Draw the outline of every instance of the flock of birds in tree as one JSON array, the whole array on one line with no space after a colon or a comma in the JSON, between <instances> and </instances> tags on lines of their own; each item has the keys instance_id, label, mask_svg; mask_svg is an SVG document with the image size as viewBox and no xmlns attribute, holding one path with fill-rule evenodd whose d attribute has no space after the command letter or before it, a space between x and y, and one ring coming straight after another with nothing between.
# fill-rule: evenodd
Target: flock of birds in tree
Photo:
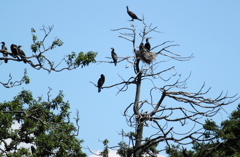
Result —
<instances>
[{"instance_id":1,"label":"flock of birds in tree","mask_svg":"<svg viewBox=\"0 0 240 157\"><path fill-rule=\"evenodd\" d=\"M7 52L7 49L5 45L5 42L2 42L2 50L1 52L3 53L4 61L6 64L8 61L8 54L9 54L14 58L18 58L16 59L21 60L25 63L27 63L26 56L24 52L21 48L22 46L20 45L18 46L14 44L13 43L10 47L12 53ZM140 58L143 62L150 64L155 57L155 53L151 53L150 50L151 50L151 46L148 40L151 38L146 38L146 42L145 45L142 43L140 44L138 52L137 50L134 50L136 54L136 57ZM102 87L105 81L105 77L102 73L101 76L98 81L97 88L98 86L98 92L101 92ZM142 21L142 20L138 18L136 14L129 10L128 6L126 6L128 15L133 19L130 21L134 21L134 19L136 19L140 21ZM117 61L118 57L116 53L114 52L114 48L110 48L112 49L111 54L113 61L114 65L117 66ZM20 55L20 59L19 57Z\"/></svg>"},{"instance_id":2,"label":"flock of birds in tree","mask_svg":"<svg viewBox=\"0 0 240 157\"><path fill-rule=\"evenodd\" d=\"M156 54L150 52L151 48L151 46L148 40L151 38L149 37L150 38L146 38L146 42L145 45L142 43L140 44L139 49L138 51L134 49L135 53L136 53L136 57L141 59L144 62L150 64L155 57ZM105 81L105 77L102 73L99 78L97 86L98 88L98 92L101 92L102 87ZM136 19L140 21L142 21L142 20L138 18L136 14L129 10L128 6L126 6L128 15L133 19L129 21L134 21L134 19ZM112 49L111 54L113 61L114 65L117 66L117 61L118 57L114 50L114 48L110 48Z\"/></svg>"},{"instance_id":3,"label":"flock of birds in tree","mask_svg":"<svg viewBox=\"0 0 240 157\"><path fill-rule=\"evenodd\" d=\"M8 53L7 51L7 47L5 46L5 42L1 42L2 44L1 49L2 47L2 51L1 51L3 54L5 64L6 63L8 63L8 54L9 54L14 58L18 58L16 59L21 60L25 63L27 63L26 56L24 52L21 48L22 46L20 45L18 46L14 44L13 43L10 47L12 53ZM21 59L19 57L20 55Z\"/></svg>"}]
</instances>

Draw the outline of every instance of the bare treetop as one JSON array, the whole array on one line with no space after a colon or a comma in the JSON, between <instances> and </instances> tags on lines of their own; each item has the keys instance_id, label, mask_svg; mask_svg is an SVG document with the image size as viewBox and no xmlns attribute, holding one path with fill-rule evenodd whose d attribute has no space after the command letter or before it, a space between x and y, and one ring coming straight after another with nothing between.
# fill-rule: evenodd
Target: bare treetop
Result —
<instances>
[{"instance_id":1,"label":"bare treetop","mask_svg":"<svg viewBox=\"0 0 240 157\"><path fill-rule=\"evenodd\" d=\"M204 118L214 117L224 106L232 103L239 99L238 95L231 96L221 93L215 98L210 98L206 97L211 88L205 89L205 84L196 92L187 92L186 84L191 75L187 78L183 80L175 65L164 69L163 70L161 65L170 60L181 61L188 61L194 57L193 54L186 57L171 51L170 48L178 46L178 44L172 44L173 41L166 41L157 45L152 45L148 39L153 37L152 41L155 39L152 33L162 33L155 27L149 26L145 23L143 18L142 24L143 26L139 33L137 33L137 27L130 21L130 27L124 27L116 29L112 29L112 31L119 31L120 35L119 37L130 42L133 46L134 56L120 57L123 58L117 62L122 62L127 61L127 67L133 67L134 74L128 78L124 78L119 74L121 81L109 86L104 86L101 88L107 88L118 87L118 93L127 91L128 86L134 85L136 88L134 101L127 105L123 114L129 127L133 127L135 131L130 133L125 133L123 130L121 135L129 138L129 145L126 145L126 141L124 139L121 143L119 151L127 152L127 156L141 157L144 153L153 156L157 154L151 151L150 147L155 146L160 142L164 142L170 147L171 142L177 143L183 145L192 143L192 141L207 141L212 140L203 136L202 129L199 129L199 124L202 128ZM140 88L149 80L153 86L149 90L149 96L143 95L143 100L140 99L140 93L149 89ZM143 131L145 127L151 127L155 133L148 135L144 140L143 135ZM170 76L167 78L162 77L162 73L170 72ZM164 83L161 85L153 83L158 79ZM180 129L176 126L184 127L185 128L187 124L192 126L185 129ZM112 61L99 61L105 63L112 63ZM140 43L136 43L138 37L140 37ZM171 83L172 79L177 77L177 79ZM164 61L164 57L169 59L165 60ZM150 97L150 101L146 98ZM170 103L174 101L174 105Z\"/></svg>"}]
</instances>

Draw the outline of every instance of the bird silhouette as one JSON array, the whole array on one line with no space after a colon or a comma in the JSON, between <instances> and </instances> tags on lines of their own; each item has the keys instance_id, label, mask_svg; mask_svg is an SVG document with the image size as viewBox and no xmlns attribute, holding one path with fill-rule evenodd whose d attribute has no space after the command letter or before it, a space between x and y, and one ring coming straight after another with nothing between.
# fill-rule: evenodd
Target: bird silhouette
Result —
<instances>
[{"instance_id":1,"label":"bird silhouette","mask_svg":"<svg viewBox=\"0 0 240 157\"><path fill-rule=\"evenodd\" d=\"M148 40L151 38L146 38L145 48L149 51L150 51L151 47L151 46Z\"/></svg>"},{"instance_id":2,"label":"bird silhouette","mask_svg":"<svg viewBox=\"0 0 240 157\"><path fill-rule=\"evenodd\" d=\"M18 53L22 59L24 63L28 62L26 60L26 56L23 50L19 49L23 46L20 45L16 48L18 48Z\"/></svg>"},{"instance_id":3,"label":"bird silhouette","mask_svg":"<svg viewBox=\"0 0 240 157\"><path fill-rule=\"evenodd\" d=\"M5 45L5 42L1 42L2 44L2 50L6 50L7 52L7 49ZM4 59L5 58L9 57L8 56L8 54L3 52ZM6 64L8 61L7 59L4 60Z\"/></svg>"},{"instance_id":4,"label":"bird silhouette","mask_svg":"<svg viewBox=\"0 0 240 157\"><path fill-rule=\"evenodd\" d=\"M105 81L105 77L102 73L101 76L98 81L98 92L101 92L101 89Z\"/></svg>"},{"instance_id":5,"label":"bird silhouette","mask_svg":"<svg viewBox=\"0 0 240 157\"><path fill-rule=\"evenodd\" d=\"M132 21L135 19L142 21L142 20L138 18L136 14L129 10L128 6L126 6L128 15L132 18L131 22Z\"/></svg>"},{"instance_id":6,"label":"bird silhouette","mask_svg":"<svg viewBox=\"0 0 240 157\"><path fill-rule=\"evenodd\" d=\"M112 49L111 54L113 61L116 67L117 63L117 60L118 56L117 55L114 51L114 48L110 48Z\"/></svg>"},{"instance_id":7,"label":"bird silhouette","mask_svg":"<svg viewBox=\"0 0 240 157\"><path fill-rule=\"evenodd\" d=\"M13 44L10 46L10 47L12 54L12 55L15 59L17 57L19 60L18 55L19 54L18 51L17 45Z\"/></svg>"}]
</instances>

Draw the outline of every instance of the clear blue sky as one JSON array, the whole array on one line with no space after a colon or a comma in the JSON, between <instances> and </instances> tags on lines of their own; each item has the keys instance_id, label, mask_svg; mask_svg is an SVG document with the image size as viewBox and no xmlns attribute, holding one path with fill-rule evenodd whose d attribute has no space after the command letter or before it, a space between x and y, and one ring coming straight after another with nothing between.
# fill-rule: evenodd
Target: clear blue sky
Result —
<instances>
[{"instance_id":1,"label":"clear blue sky","mask_svg":"<svg viewBox=\"0 0 240 157\"><path fill-rule=\"evenodd\" d=\"M240 86L239 80L240 68L239 64L240 52L240 9L239 11L240 1L235 0L229 1L209 1L205 0L197 1L164 1L160 0L140 1L86 1L81 0L61 1L52 0L32 1L2 1L0 13L1 17L0 36L0 41L4 41L8 47L13 43L20 45L27 55L31 55L30 45L32 45L31 28L34 27L40 40L43 34L39 30L43 25L48 26L54 25L54 29L46 41L50 42L56 37L60 38L65 44L61 47L49 52L49 56L57 62L65 55L73 51L77 52L98 51L97 61L109 60L104 57L110 57L110 47L114 47L119 57L122 56L132 55L132 43L118 37L120 33L109 30L122 27L129 27L129 17L126 12L126 5L141 18L143 13L146 23L157 27L161 34L155 33L150 34L154 38L150 40L153 46L168 40L173 40L175 44L181 45L173 49L175 53L187 56L193 53L195 58L188 62L183 62L171 61L167 63L163 63L163 67L167 67L171 65L175 65L178 72L182 74L182 78L186 78L191 71L192 75L187 84L189 88L185 91L194 92L198 91L204 81L207 87L213 87L207 97L215 98L221 91L228 92L230 96L238 93ZM20 78L23 73L23 69L27 68L31 80L30 84L10 89L0 88L1 96L1 102L10 100L23 89L31 90L35 97L42 96L46 99L48 87L52 87L52 99L57 94L59 90L63 90L65 95L65 100L70 100L72 116L75 116L76 110L80 110L80 129L79 138L84 140L83 147L89 147L94 150L99 150L104 147L98 140L110 139L110 146L115 145L122 139L118 134L122 129L129 131L122 114L127 106L133 101L134 93L134 87L132 87L126 92L115 96L118 90L117 88L105 89L100 93L97 92L97 88L88 82L91 81L96 83L102 72L106 77L105 85L108 86L121 81L117 74L122 76L126 79L133 74L131 69L125 69L127 62L122 62L116 67L111 64L93 64L88 67L71 71L66 71L58 73L53 72L49 74L45 71L32 69L29 65L9 61L9 64L0 64L1 76L1 81L7 81L9 72L16 79ZM232 112L240 101L224 108L228 113ZM220 116L215 119L219 122L227 117L227 116L222 110ZM140 30L142 27L141 21L133 21ZM147 99L146 95L141 95L142 100ZM162 149L165 145L160 144ZM162 57L158 57L159 62ZM141 39L138 37L137 42ZM163 86L165 82L161 82Z\"/></svg>"}]
</instances>

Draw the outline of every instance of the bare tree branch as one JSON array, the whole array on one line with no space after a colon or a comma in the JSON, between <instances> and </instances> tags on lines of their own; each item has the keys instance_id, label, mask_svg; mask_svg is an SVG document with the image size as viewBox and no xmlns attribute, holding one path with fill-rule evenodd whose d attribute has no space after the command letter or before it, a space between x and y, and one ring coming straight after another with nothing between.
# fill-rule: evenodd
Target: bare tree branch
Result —
<instances>
[{"instance_id":1,"label":"bare tree branch","mask_svg":"<svg viewBox=\"0 0 240 157\"><path fill-rule=\"evenodd\" d=\"M29 83L29 79L27 75L27 71L25 68L24 72L24 76L20 79L22 80L12 82L12 78L13 79L11 74L9 74L9 78L7 82L6 83L0 82L0 84L1 84L6 88L10 88L22 85L24 83L28 84Z\"/></svg>"}]
</instances>

